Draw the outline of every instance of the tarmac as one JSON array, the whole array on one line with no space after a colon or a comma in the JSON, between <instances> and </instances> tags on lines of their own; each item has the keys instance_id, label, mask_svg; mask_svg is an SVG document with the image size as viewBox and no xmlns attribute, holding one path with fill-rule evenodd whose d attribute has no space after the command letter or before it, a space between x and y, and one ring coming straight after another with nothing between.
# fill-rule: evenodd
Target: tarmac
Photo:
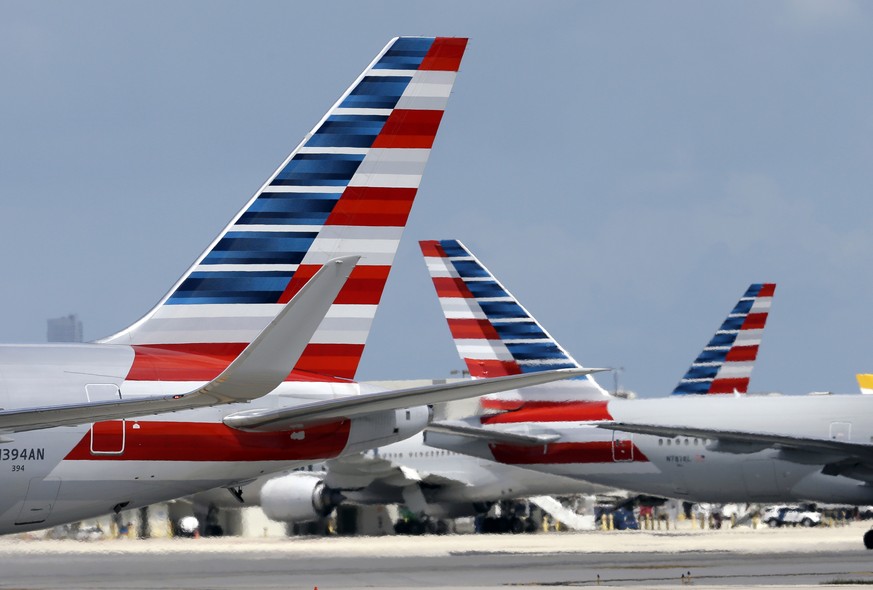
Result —
<instances>
[{"instance_id":1,"label":"tarmac","mask_svg":"<svg viewBox=\"0 0 873 590\"><path fill-rule=\"evenodd\" d=\"M0 538L0 588L36 590L49 588L202 589L275 589L444 588L455 587L500 588L514 587L539 588L604 586L612 588L675 587L685 585L700 588L750 587L793 588L808 586L873 584L873 551L865 550L861 539L869 524L853 523L844 527L764 529L560 532L519 535L459 535L412 537L244 538L64 541Z\"/></svg>"}]
</instances>

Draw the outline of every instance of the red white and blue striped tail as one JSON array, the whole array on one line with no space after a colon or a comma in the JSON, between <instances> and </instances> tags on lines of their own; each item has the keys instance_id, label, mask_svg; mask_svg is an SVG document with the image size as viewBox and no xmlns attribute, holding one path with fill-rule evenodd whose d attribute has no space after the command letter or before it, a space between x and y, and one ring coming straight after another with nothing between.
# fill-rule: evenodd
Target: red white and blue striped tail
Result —
<instances>
[{"instance_id":1,"label":"red white and blue striped tail","mask_svg":"<svg viewBox=\"0 0 873 590\"><path fill-rule=\"evenodd\" d=\"M776 285L772 283L751 284L747 290L716 333L691 366L672 393L674 395L747 393L750 378L768 316Z\"/></svg>"},{"instance_id":2,"label":"red white and blue striped tail","mask_svg":"<svg viewBox=\"0 0 873 590\"><path fill-rule=\"evenodd\" d=\"M484 378L563 368L581 367L468 249L458 240L420 241L420 246L456 347L471 376L475 378ZM520 402L560 402L602 399L608 395L590 375L565 381L489 396L482 400L482 407L496 409L518 407Z\"/></svg>"},{"instance_id":3,"label":"red white and blue striped tail","mask_svg":"<svg viewBox=\"0 0 873 590\"><path fill-rule=\"evenodd\" d=\"M461 38L399 37L386 46L161 301L140 321L101 342L134 345L139 354L195 353L227 364L258 334L302 286L328 259L353 254L362 258L294 369L350 379L355 375L371 325L468 40Z\"/></svg>"}]
</instances>

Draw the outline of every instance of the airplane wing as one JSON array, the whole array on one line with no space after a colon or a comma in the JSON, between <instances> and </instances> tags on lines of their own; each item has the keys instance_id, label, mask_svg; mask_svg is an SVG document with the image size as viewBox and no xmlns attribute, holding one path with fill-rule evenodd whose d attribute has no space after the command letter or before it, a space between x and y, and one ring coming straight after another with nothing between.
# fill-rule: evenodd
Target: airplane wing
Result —
<instances>
[{"instance_id":1,"label":"airplane wing","mask_svg":"<svg viewBox=\"0 0 873 590\"><path fill-rule=\"evenodd\" d=\"M873 466L873 444L851 442L842 440L748 431L735 431L677 426L614 422L597 424L601 428L624 432L668 437L685 436L709 439L716 441L718 451L745 454L768 448L777 448L790 452L818 455L826 473L835 475L839 473L867 481L872 480L871 470ZM848 468L859 467L859 463L869 465L865 470L849 473Z\"/></svg>"},{"instance_id":2,"label":"airplane wing","mask_svg":"<svg viewBox=\"0 0 873 590\"><path fill-rule=\"evenodd\" d=\"M490 443L499 443L523 446L541 446L560 439L560 435L545 429L538 432L534 431L528 426L524 432L518 432L503 430L488 429L480 427L471 426L465 422L455 421L441 421L430 425L425 429L425 433L430 432L458 435L483 440Z\"/></svg>"},{"instance_id":3,"label":"airplane wing","mask_svg":"<svg viewBox=\"0 0 873 590\"><path fill-rule=\"evenodd\" d=\"M0 432L8 433L79 424L96 421L134 417L230 403L245 402L264 396L281 384L291 371L358 261L360 257L351 256L333 259L323 266L285 306L269 324L217 378L199 388L185 394L105 401L57 406L0 411Z\"/></svg>"},{"instance_id":4,"label":"airplane wing","mask_svg":"<svg viewBox=\"0 0 873 590\"><path fill-rule=\"evenodd\" d=\"M604 369L563 369L436 385L344 397L285 408L266 410L247 410L225 417L224 422L229 427L249 431L280 431L305 422L309 424L339 418L349 418L374 412L399 409L479 396L502 391L517 389L590 374Z\"/></svg>"}]
</instances>

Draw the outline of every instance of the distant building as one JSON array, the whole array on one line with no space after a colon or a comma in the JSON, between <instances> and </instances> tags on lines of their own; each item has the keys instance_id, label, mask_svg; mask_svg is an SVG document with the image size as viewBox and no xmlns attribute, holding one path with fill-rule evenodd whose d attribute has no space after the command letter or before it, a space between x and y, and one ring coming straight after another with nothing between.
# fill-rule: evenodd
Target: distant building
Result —
<instances>
[{"instance_id":1,"label":"distant building","mask_svg":"<svg viewBox=\"0 0 873 590\"><path fill-rule=\"evenodd\" d=\"M47 338L48 342L83 342L83 325L76 314L71 314L67 316L47 320Z\"/></svg>"}]
</instances>

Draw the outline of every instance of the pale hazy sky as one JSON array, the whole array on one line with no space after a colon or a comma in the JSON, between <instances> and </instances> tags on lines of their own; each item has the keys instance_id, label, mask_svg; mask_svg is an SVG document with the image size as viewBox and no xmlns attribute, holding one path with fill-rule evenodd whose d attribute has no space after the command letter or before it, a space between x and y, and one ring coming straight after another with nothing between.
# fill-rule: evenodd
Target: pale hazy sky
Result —
<instances>
[{"instance_id":1,"label":"pale hazy sky","mask_svg":"<svg viewBox=\"0 0 873 590\"><path fill-rule=\"evenodd\" d=\"M359 372L361 379L441 377L460 367L417 248L417 239L455 238L464 241L560 342L585 365L624 366L623 384L645 395L665 394L673 387L750 281L777 281L776 299L750 388L800 393L812 390L857 391L853 373L873 370L873 198L873 5L859 2L408 2L0 2L0 249L5 278L0 291L0 342L44 342L47 318L78 312L89 340L105 336L135 321L159 299L379 50L395 35L469 36L469 45Z\"/></svg>"}]
</instances>

